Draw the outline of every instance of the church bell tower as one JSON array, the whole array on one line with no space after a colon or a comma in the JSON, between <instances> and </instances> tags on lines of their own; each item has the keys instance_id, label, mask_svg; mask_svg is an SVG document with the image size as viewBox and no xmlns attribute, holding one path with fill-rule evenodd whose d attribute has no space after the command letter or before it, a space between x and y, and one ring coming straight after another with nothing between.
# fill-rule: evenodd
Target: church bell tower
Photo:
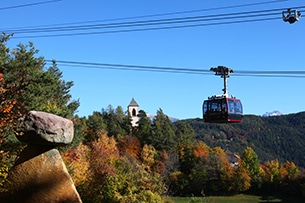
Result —
<instances>
[{"instance_id":1,"label":"church bell tower","mask_svg":"<svg viewBox=\"0 0 305 203\"><path fill-rule=\"evenodd\" d=\"M131 123L133 127L138 125L137 123L139 120L138 114L139 112L139 106L135 100L134 99L133 97L129 105L128 106L128 110L129 114L131 117Z\"/></svg>"}]
</instances>

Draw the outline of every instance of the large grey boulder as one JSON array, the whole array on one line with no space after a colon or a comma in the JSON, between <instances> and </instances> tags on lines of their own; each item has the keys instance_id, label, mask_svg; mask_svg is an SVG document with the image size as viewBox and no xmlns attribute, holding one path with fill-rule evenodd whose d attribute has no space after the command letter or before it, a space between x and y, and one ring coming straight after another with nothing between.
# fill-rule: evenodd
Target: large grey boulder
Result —
<instances>
[{"instance_id":1,"label":"large grey boulder","mask_svg":"<svg viewBox=\"0 0 305 203\"><path fill-rule=\"evenodd\" d=\"M21 119L19 125L17 129L18 134L17 137L20 141L31 144L47 145L58 146L63 146L71 143L73 139L74 132L73 123L71 120L52 114L44 112L38 111L30 111L27 116L23 119Z\"/></svg>"}]
</instances>

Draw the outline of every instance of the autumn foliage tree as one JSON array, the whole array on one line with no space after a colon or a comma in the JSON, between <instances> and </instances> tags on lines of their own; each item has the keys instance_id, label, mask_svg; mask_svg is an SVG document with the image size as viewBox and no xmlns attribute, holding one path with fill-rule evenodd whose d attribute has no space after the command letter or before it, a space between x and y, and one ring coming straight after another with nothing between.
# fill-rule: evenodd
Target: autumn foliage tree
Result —
<instances>
[{"instance_id":1,"label":"autumn foliage tree","mask_svg":"<svg viewBox=\"0 0 305 203\"><path fill-rule=\"evenodd\" d=\"M282 180L293 180L299 177L300 173L299 169L298 168L294 162L290 161L286 161L286 162L280 165L280 169L279 173L281 181Z\"/></svg>"},{"instance_id":2,"label":"autumn foliage tree","mask_svg":"<svg viewBox=\"0 0 305 203\"><path fill-rule=\"evenodd\" d=\"M238 164L234 169L234 173L232 183L232 191L235 192L243 192L249 190L251 187L251 176L249 170L241 164L241 160L240 159Z\"/></svg>"},{"instance_id":3,"label":"autumn foliage tree","mask_svg":"<svg viewBox=\"0 0 305 203\"><path fill-rule=\"evenodd\" d=\"M69 167L71 176L77 188L83 199L84 199L88 202L95 202L101 200L103 197L102 190L103 192L103 187L109 177L116 175L116 167L115 163L119 158L119 151L117 147L117 143L113 137L109 137L105 131L101 130L96 132L97 134L97 140L86 144L81 144L76 147L71 147L68 151L61 153L64 159Z\"/></svg>"},{"instance_id":4,"label":"autumn foliage tree","mask_svg":"<svg viewBox=\"0 0 305 203\"><path fill-rule=\"evenodd\" d=\"M101 130L97 132L98 139L86 144L81 144L77 147L73 147L69 150L62 153L65 161L66 161L70 172L76 186L84 202L135 202L139 201L146 202L161 202L161 195L167 191L160 174L150 170L155 162L156 151L152 146L134 148L125 144L130 144L139 143L135 137L128 136L120 142L117 142L114 136L109 137L105 131Z\"/></svg>"},{"instance_id":5,"label":"autumn foliage tree","mask_svg":"<svg viewBox=\"0 0 305 203\"><path fill-rule=\"evenodd\" d=\"M0 143L2 143L2 139L6 137L7 135L6 129L7 130L13 127L16 123L18 116L21 116L19 109L16 105L17 101L13 99L9 99L9 95L13 94L14 92L13 88L8 88L5 80L3 76L4 75L0 73L0 136Z\"/></svg>"},{"instance_id":6,"label":"autumn foliage tree","mask_svg":"<svg viewBox=\"0 0 305 203\"><path fill-rule=\"evenodd\" d=\"M141 145L139 140L134 136L127 135L119 140L118 147L121 154L126 155L124 154L129 155L137 159L139 158L141 151Z\"/></svg>"},{"instance_id":7,"label":"autumn foliage tree","mask_svg":"<svg viewBox=\"0 0 305 203\"><path fill-rule=\"evenodd\" d=\"M2 132L10 127L14 127L18 118L24 116L28 111L33 110L43 111L56 114L63 117L72 118L75 111L79 105L79 101L72 101L69 93L70 89L73 85L73 82L67 82L62 79L62 73L58 68L55 61L53 63L50 67L46 68L46 63L43 57L36 57L38 51L31 42L27 45L20 44L15 48L11 50L6 45L7 41L9 40L10 36L4 34L0 36L0 89L1 93L0 100L0 128ZM8 134L0 133L2 137Z\"/></svg>"},{"instance_id":8,"label":"autumn foliage tree","mask_svg":"<svg viewBox=\"0 0 305 203\"><path fill-rule=\"evenodd\" d=\"M81 143L76 147L72 147L68 150L64 152L61 153L63 159L67 164L68 169L70 170L70 174L74 182L74 184L80 188L82 188L87 184L88 180L92 180L92 175L90 172L90 148L86 145L85 145Z\"/></svg>"},{"instance_id":9,"label":"autumn foliage tree","mask_svg":"<svg viewBox=\"0 0 305 203\"><path fill-rule=\"evenodd\" d=\"M10 36L6 35L2 35L0 38L0 144L1 144L4 138L8 136L8 130L16 124L16 119L20 116L21 112L20 113L20 108L18 108L16 99L12 96L18 93L17 89L13 84L12 86L6 78L5 80L5 72L4 68L10 60L10 51L6 46L6 41L8 41Z\"/></svg>"},{"instance_id":10,"label":"autumn foliage tree","mask_svg":"<svg viewBox=\"0 0 305 203\"><path fill-rule=\"evenodd\" d=\"M257 154L255 152L251 147L247 147L243 152L241 158L241 163L242 167L246 168L248 171L251 178L251 185L253 189L257 189L261 187L263 179L263 169L261 168L260 161Z\"/></svg>"}]
</instances>

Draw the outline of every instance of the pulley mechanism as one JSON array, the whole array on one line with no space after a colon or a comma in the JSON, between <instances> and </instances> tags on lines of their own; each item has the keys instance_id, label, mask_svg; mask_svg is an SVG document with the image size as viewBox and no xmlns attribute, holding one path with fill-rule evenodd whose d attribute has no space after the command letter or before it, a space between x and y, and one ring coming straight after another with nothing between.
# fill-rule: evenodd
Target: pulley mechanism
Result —
<instances>
[{"instance_id":1,"label":"pulley mechanism","mask_svg":"<svg viewBox=\"0 0 305 203\"><path fill-rule=\"evenodd\" d=\"M229 94L228 93L227 77L228 78L230 77L230 73L233 73L233 70L227 67L223 66L219 66L214 68L212 67L210 70L215 72L215 75L220 76L224 79L224 88L222 89L223 91L223 95L224 97L228 97Z\"/></svg>"},{"instance_id":2,"label":"pulley mechanism","mask_svg":"<svg viewBox=\"0 0 305 203\"><path fill-rule=\"evenodd\" d=\"M288 11L283 11L282 13L282 17L284 22L290 22L288 23L292 24L300 19L301 15L301 13L299 11L291 9L290 7L289 9L286 10Z\"/></svg>"}]
</instances>

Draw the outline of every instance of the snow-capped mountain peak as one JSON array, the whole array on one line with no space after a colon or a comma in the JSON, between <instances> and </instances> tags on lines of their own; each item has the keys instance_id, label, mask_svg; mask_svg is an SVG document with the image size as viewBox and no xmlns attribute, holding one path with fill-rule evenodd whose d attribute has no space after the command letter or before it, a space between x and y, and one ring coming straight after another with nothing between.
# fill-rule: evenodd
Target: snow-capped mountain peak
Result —
<instances>
[{"instance_id":1,"label":"snow-capped mountain peak","mask_svg":"<svg viewBox=\"0 0 305 203\"><path fill-rule=\"evenodd\" d=\"M270 112L265 112L267 113L263 114L263 117L275 116L279 116L283 115L283 113L277 110Z\"/></svg>"}]
</instances>

